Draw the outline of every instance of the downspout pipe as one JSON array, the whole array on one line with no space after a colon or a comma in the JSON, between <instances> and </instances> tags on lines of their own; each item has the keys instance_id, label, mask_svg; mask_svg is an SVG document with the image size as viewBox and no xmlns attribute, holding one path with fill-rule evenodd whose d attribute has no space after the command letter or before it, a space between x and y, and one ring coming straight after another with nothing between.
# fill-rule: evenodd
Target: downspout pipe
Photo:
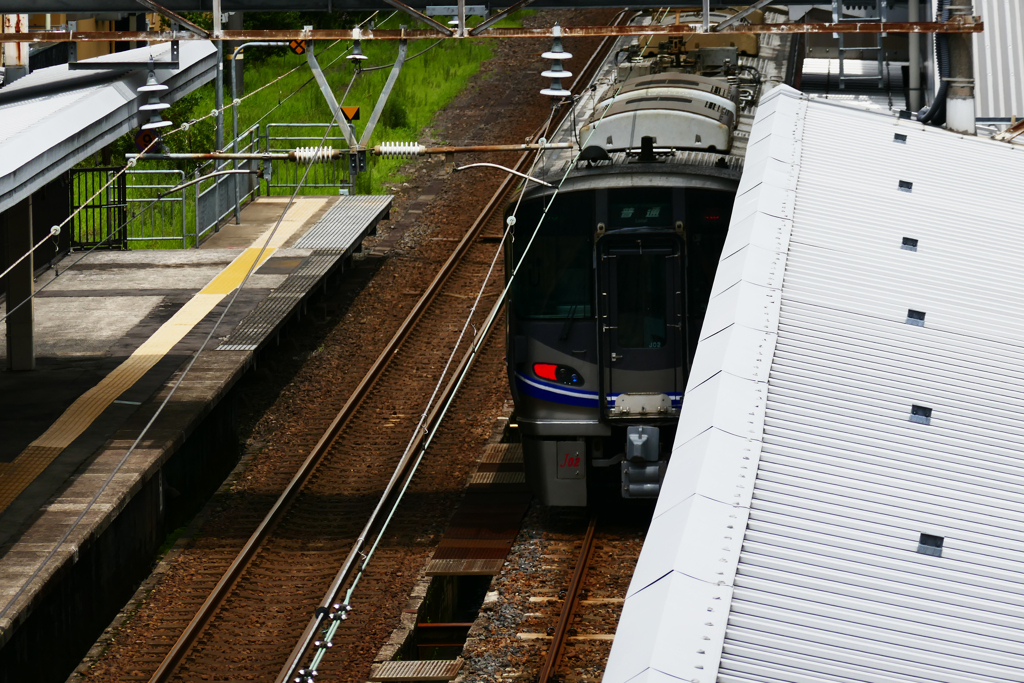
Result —
<instances>
[{"instance_id":1,"label":"downspout pipe","mask_svg":"<svg viewBox=\"0 0 1024 683\"><path fill-rule=\"evenodd\" d=\"M918 112L917 119L923 123L940 126L945 122L946 106L950 73L949 34L937 33L935 37L935 45L936 59L939 75L939 84L936 90L935 97L930 105ZM942 22L948 21L949 11L947 7L948 0L937 0L936 7L936 20Z\"/></svg>"},{"instance_id":2,"label":"downspout pipe","mask_svg":"<svg viewBox=\"0 0 1024 683\"><path fill-rule=\"evenodd\" d=\"M975 86L973 68L973 43L974 39L972 34L949 34L947 38L949 47L950 72L946 106L946 121L947 129L964 135L976 135ZM972 0L948 0L949 11L951 19L973 16Z\"/></svg>"}]
</instances>

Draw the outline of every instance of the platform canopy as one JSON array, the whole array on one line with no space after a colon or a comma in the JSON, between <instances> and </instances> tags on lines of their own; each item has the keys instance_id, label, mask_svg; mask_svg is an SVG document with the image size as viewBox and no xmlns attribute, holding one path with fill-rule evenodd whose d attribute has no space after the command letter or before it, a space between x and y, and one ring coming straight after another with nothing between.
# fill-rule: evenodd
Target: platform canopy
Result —
<instances>
[{"instance_id":1,"label":"platform canopy","mask_svg":"<svg viewBox=\"0 0 1024 683\"><path fill-rule=\"evenodd\" d=\"M139 127L139 96L136 89L146 83L148 61L151 55L158 62L167 59L172 45L166 44L120 52L85 61L93 65L116 60L123 68L106 70L70 70L67 64L40 69L0 90L0 212L4 211L124 134ZM216 72L216 51L211 43L204 41L181 43L178 68L156 68L156 79L170 88L161 100L170 103L213 79ZM124 68L124 63L138 62L138 69Z\"/></svg>"}]
</instances>

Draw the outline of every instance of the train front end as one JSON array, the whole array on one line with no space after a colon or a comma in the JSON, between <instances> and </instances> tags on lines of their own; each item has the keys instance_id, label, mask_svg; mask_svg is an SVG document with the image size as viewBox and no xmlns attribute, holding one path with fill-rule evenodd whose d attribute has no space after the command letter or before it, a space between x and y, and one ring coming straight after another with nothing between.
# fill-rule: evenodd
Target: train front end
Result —
<instances>
[{"instance_id":1,"label":"train front end","mask_svg":"<svg viewBox=\"0 0 1024 683\"><path fill-rule=\"evenodd\" d=\"M555 197L547 188L527 193L517 214L515 237L506 253L506 273L515 274L508 300L508 371L523 447L529 485L544 505L585 506L590 496L656 497L664 475L687 377L731 211L736 182L730 178L696 175L647 164L628 173L571 178Z\"/></svg>"}]
</instances>

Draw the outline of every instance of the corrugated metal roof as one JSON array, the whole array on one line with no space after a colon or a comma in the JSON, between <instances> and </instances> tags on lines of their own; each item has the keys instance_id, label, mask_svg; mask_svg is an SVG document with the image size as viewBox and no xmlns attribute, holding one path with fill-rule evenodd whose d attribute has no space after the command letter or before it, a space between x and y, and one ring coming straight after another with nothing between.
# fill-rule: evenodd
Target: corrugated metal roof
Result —
<instances>
[{"instance_id":1,"label":"corrugated metal roof","mask_svg":"<svg viewBox=\"0 0 1024 683\"><path fill-rule=\"evenodd\" d=\"M66 64L41 69L0 90L0 212L20 201L76 164L138 126L137 113L139 99L136 89L146 83L146 70L138 70L111 75L108 82L96 84L96 72L69 71ZM163 101L171 102L214 78L216 65L215 48L208 41L181 41L179 60L180 68L174 71L157 69L157 80L171 87ZM146 62L151 53L159 60L170 46L154 46L116 53L105 60ZM10 100L22 93L25 98Z\"/></svg>"},{"instance_id":2,"label":"corrugated metal roof","mask_svg":"<svg viewBox=\"0 0 1024 683\"><path fill-rule=\"evenodd\" d=\"M974 68L976 84L977 116L982 118L993 117L1005 118L1013 116L1024 117L1024 11L1019 0L974 0L974 13L984 21L985 31L974 36Z\"/></svg>"},{"instance_id":3,"label":"corrugated metal roof","mask_svg":"<svg viewBox=\"0 0 1024 683\"><path fill-rule=\"evenodd\" d=\"M760 106L732 219L688 387L666 482L627 598L604 681L681 680L699 683L938 682L1020 681L1024 670L1024 379L1024 329L1018 312L1024 299L1024 245L1016 238L1024 225L1024 197L1012 187L1024 174L1024 155L1019 148L806 98L784 86L768 94ZM924 312L923 325L907 324L909 310ZM930 409L930 418L911 417L916 407ZM904 237L916 241L916 250L903 247Z\"/></svg>"}]
</instances>

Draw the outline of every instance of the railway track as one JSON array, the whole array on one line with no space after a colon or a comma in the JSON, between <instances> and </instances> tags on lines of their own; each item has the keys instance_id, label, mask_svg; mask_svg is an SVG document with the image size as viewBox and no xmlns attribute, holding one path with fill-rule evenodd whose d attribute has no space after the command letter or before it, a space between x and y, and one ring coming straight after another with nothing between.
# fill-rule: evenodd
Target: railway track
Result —
<instances>
[{"instance_id":1,"label":"railway track","mask_svg":"<svg viewBox=\"0 0 1024 683\"><path fill-rule=\"evenodd\" d=\"M186 584L163 610L163 622L149 629L146 642L116 678L123 680L180 681L193 680L278 680L306 655L299 633L314 634L318 628L308 617L347 584L351 572L336 573L339 566L351 567L362 551L360 546L376 529L365 522L388 484L402 481L391 476L435 382L441 364L458 331L451 321L463 321L496 246L480 236L501 234L500 207L515 184L507 178L466 232L392 338L336 416L315 408L289 436L295 452L309 452L302 465L281 468L297 472L265 516L266 502L243 499L225 513L225 543L192 565ZM395 579L414 572L416 559L399 543L385 541L359 586L359 605L334 636L325 671L335 670L344 678L353 677L354 665L375 649L366 638L367 620L375 617L377 599L394 590ZM419 544L424 534L422 514L398 515L389 535ZM491 372L501 366L501 340L484 347L480 363ZM493 282L487 289L480 310L481 317L494 305L500 286ZM249 538L230 538L232 529L257 529ZM432 506L434 517L447 511L443 499ZM515 166L525 170L529 160L524 154ZM474 389L463 399L472 405ZM581 78L588 77L593 58Z\"/></svg>"}]
</instances>

